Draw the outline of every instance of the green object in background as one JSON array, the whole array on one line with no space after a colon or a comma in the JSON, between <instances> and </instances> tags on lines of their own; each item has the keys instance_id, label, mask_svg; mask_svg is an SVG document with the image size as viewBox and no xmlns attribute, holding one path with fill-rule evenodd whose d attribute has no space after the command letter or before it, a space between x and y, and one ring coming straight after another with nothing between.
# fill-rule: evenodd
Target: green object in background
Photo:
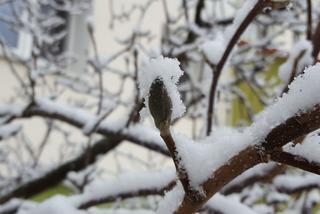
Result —
<instances>
[{"instance_id":1,"label":"green object in background","mask_svg":"<svg viewBox=\"0 0 320 214\"><path fill-rule=\"evenodd\" d=\"M73 194L73 191L69 188L61 184L58 185L53 187L47 190L32 197L31 200L38 202L41 202L55 195L63 195L67 196Z\"/></svg>"},{"instance_id":2,"label":"green object in background","mask_svg":"<svg viewBox=\"0 0 320 214\"><path fill-rule=\"evenodd\" d=\"M258 89L253 90L251 86L247 82L243 81L238 84L238 88L242 93L245 97L252 110L253 115L254 114L258 113L264 109L264 105L259 98L259 94L264 93ZM234 126L245 125L243 124L249 125L252 121L250 120L250 116L247 108L243 102L240 98L236 97L232 103L232 110L231 125ZM278 72L279 68L286 60L286 58L277 58L274 62L269 65L265 71L261 72L260 77L264 79L265 81L274 83L272 85L275 87L281 84L281 80L278 76Z\"/></svg>"}]
</instances>

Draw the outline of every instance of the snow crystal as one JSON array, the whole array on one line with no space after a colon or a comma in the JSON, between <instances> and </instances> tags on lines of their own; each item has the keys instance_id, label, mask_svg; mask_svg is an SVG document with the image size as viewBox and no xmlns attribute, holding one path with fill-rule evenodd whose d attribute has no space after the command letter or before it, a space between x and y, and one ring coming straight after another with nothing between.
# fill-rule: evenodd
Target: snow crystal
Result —
<instances>
[{"instance_id":1,"label":"snow crystal","mask_svg":"<svg viewBox=\"0 0 320 214\"><path fill-rule=\"evenodd\" d=\"M185 193L182 184L179 182L177 182L177 185L170 191L166 193L164 198L159 204L158 211L157 209L157 214L172 214L179 207L183 200Z\"/></svg>"},{"instance_id":2,"label":"snow crystal","mask_svg":"<svg viewBox=\"0 0 320 214\"><path fill-rule=\"evenodd\" d=\"M320 138L317 133L307 137L303 142L302 144L298 144L294 145L293 143L287 144L284 148L285 151L290 153L296 155L306 158L309 162L315 162L319 163L320 161L320 156L319 158L320 150Z\"/></svg>"},{"instance_id":3,"label":"snow crystal","mask_svg":"<svg viewBox=\"0 0 320 214\"><path fill-rule=\"evenodd\" d=\"M286 62L280 66L279 71L279 75L283 82L288 83L292 72L295 61L298 60L297 69L296 74L299 74L303 69L306 65L309 65L313 63L312 52L312 44L309 42L311 41L303 40L295 44L291 51L289 56ZM298 59L299 55L303 52L301 51L305 51L301 59Z\"/></svg>"},{"instance_id":4,"label":"snow crystal","mask_svg":"<svg viewBox=\"0 0 320 214\"><path fill-rule=\"evenodd\" d=\"M225 42L223 37L222 34L220 34L213 40L209 40L203 43L200 48L202 48L201 49L209 61L214 64L218 64L225 50Z\"/></svg>"},{"instance_id":5,"label":"snow crystal","mask_svg":"<svg viewBox=\"0 0 320 214\"><path fill-rule=\"evenodd\" d=\"M185 107L181 101L179 93L177 89L177 84L179 80L183 73L179 66L179 61L175 59L172 59L164 57L157 57L159 58L150 59L143 67L140 71L138 77L139 86L141 94L145 99L145 103L148 110L148 101L149 91L151 86L153 82L156 78L161 78L164 84L171 99L172 105L172 120L182 116L185 111Z\"/></svg>"}]
</instances>

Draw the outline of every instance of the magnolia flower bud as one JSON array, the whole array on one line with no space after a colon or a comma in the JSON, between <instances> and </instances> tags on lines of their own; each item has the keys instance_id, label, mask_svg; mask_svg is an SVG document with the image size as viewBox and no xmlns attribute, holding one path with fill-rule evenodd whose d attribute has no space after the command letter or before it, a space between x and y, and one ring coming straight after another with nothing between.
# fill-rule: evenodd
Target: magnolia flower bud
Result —
<instances>
[{"instance_id":1,"label":"magnolia flower bud","mask_svg":"<svg viewBox=\"0 0 320 214\"><path fill-rule=\"evenodd\" d=\"M165 131L169 130L170 122L171 124L172 104L171 99L169 96L164 84L162 80L158 77L152 83L149 92L149 101L148 103L150 112L154 120L155 124L156 127L161 131Z\"/></svg>"}]
</instances>

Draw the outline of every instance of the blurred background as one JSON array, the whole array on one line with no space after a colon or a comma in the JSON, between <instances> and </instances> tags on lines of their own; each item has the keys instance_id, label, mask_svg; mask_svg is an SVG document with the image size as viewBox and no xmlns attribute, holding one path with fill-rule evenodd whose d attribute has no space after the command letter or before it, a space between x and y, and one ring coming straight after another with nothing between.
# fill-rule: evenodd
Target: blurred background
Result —
<instances>
[{"instance_id":1,"label":"blurred background","mask_svg":"<svg viewBox=\"0 0 320 214\"><path fill-rule=\"evenodd\" d=\"M158 136L150 117L140 117L139 112L142 108L137 80L140 69L149 58L164 56L179 59L181 68L185 73L179 83L179 90L187 111L185 116L174 122L173 130L197 141L206 137L208 97L212 76L212 61L207 51L220 53L224 50L209 43L220 39L223 47L228 41L228 29L232 28L234 19L245 1L241 0L51 0L0 0L0 76L0 192L0 202L5 203L14 198L22 198L34 202L42 202L57 194L72 195L82 193L92 182L117 178L124 173L139 173L173 168L172 160L165 156L163 146L153 142ZM266 8L255 18L241 37L224 67L216 92L212 127L236 128L240 130L252 123L257 114L284 92L294 76L299 75L312 60L318 61L320 10L319 0L312 0L312 9L306 0L293 0L276 9ZM315 213L318 209L320 179L313 178L312 188L307 188L302 191L282 191L272 180L280 175L311 176L296 170L272 163L261 167L257 174L267 176L247 184L241 184L238 190L226 188L225 192L260 213L275 213L295 210L298 214L304 208ZM125 200L114 200L103 207L115 207L155 209L159 196L143 196ZM290 60L296 62L295 71L287 74L279 71ZM32 183L51 174L51 180L45 180L43 185L27 187ZM103 138L120 140L107 149L105 144L101 143ZM68 164L63 173L49 174L57 172ZM103 148L95 147L100 142ZM83 158L76 163L78 157ZM272 178L268 177L273 172Z\"/></svg>"}]
</instances>

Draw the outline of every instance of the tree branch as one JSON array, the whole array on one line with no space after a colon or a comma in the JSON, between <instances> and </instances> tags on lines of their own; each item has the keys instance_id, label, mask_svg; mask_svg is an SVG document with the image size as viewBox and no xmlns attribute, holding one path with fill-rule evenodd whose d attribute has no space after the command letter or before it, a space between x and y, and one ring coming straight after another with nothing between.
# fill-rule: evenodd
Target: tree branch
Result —
<instances>
[{"instance_id":1,"label":"tree branch","mask_svg":"<svg viewBox=\"0 0 320 214\"><path fill-rule=\"evenodd\" d=\"M41 176L25 183L12 190L5 194L0 196L0 204L4 203L12 198L28 198L37 194L47 189L48 188L58 184L64 180L67 174L71 171L80 171L86 167L90 164L94 163L99 155L108 153L116 147L121 141L116 138L104 138L96 143L77 157L48 172ZM88 156L88 152L91 154Z\"/></svg>"},{"instance_id":2,"label":"tree branch","mask_svg":"<svg viewBox=\"0 0 320 214\"><path fill-rule=\"evenodd\" d=\"M211 132L212 126L212 118L214 115L214 104L215 100L214 100L216 92L218 81L220 77L221 73L226 62L233 49L240 37L244 32L257 15L262 11L262 9L266 7L270 2L266 0L261 0L255 5L253 9L249 12L245 18L236 30L234 34L229 41L225 50L218 64L212 68L213 70L212 80L209 95L208 105L207 118L207 128L206 132L208 136Z\"/></svg>"},{"instance_id":3,"label":"tree branch","mask_svg":"<svg viewBox=\"0 0 320 214\"><path fill-rule=\"evenodd\" d=\"M301 156L291 154L291 153L279 150L277 150L270 153L270 159L276 162L299 168L306 171L314 173L320 175L320 163L312 162L308 161L308 160Z\"/></svg>"},{"instance_id":4,"label":"tree branch","mask_svg":"<svg viewBox=\"0 0 320 214\"><path fill-rule=\"evenodd\" d=\"M192 196L186 194L180 206L176 211L177 214L190 214L195 212L201 208L204 204L208 200L224 186L240 174L258 164L264 162L268 162L271 154L278 149L287 143L301 136L303 136L319 128L320 126L320 106L318 105L308 112L300 114L288 119L287 120L270 131L261 146L250 146L244 149L235 156L229 159L226 164L214 171L209 179L202 184L202 188L207 196L201 200L195 201ZM304 165L300 165L306 169L309 168Z\"/></svg>"}]
</instances>

